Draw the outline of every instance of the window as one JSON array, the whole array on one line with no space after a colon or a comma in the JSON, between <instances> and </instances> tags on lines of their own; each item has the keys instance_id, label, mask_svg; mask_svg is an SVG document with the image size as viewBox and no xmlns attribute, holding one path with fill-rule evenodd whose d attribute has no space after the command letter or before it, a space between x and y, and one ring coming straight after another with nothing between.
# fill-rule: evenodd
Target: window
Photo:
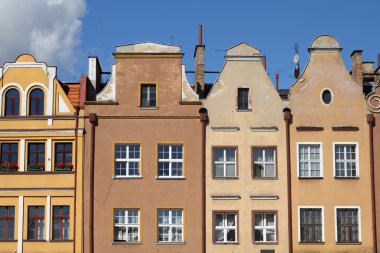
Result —
<instances>
[{"instance_id":1,"label":"window","mask_svg":"<svg viewBox=\"0 0 380 253\"><path fill-rule=\"evenodd\" d=\"M151 107L155 107L157 106L156 97L156 84L141 84L140 105L140 107L147 108Z\"/></svg>"},{"instance_id":2,"label":"window","mask_svg":"<svg viewBox=\"0 0 380 253\"><path fill-rule=\"evenodd\" d=\"M140 240L140 235L139 231L140 229L140 214L139 209L114 209L114 241L120 241L131 242L135 241L135 242Z\"/></svg>"},{"instance_id":3,"label":"window","mask_svg":"<svg viewBox=\"0 0 380 253\"><path fill-rule=\"evenodd\" d=\"M217 243L232 243L237 242L237 222L238 224L237 212L215 212L214 215L214 242Z\"/></svg>"},{"instance_id":4,"label":"window","mask_svg":"<svg viewBox=\"0 0 380 253\"><path fill-rule=\"evenodd\" d=\"M2 143L1 146L1 159L0 170L3 171L17 171L19 167L18 166L18 144L16 143Z\"/></svg>"},{"instance_id":5,"label":"window","mask_svg":"<svg viewBox=\"0 0 380 253\"><path fill-rule=\"evenodd\" d=\"M322 101L327 105L331 103L332 99L332 96L331 91L326 89L326 90L323 91L321 97L322 97Z\"/></svg>"},{"instance_id":6,"label":"window","mask_svg":"<svg viewBox=\"0 0 380 253\"><path fill-rule=\"evenodd\" d=\"M28 240L43 240L44 238L44 218L45 220L44 213L44 206L29 206L28 209L28 229L27 236Z\"/></svg>"},{"instance_id":7,"label":"window","mask_svg":"<svg viewBox=\"0 0 380 253\"><path fill-rule=\"evenodd\" d=\"M241 110L248 110L249 108L249 88L238 88L238 109Z\"/></svg>"},{"instance_id":8,"label":"window","mask_svg":"<svg viewBox=\"0 0 380 253\"><path fill-rule=\"evenodd\" d=\"M324 241L323 232L323 213L322 208L300 208L299 212L300 226L300 242L322 242Z\"/></svg>"},{"instance_id":9,"label":"window","mask_svg":"<svg viewBox=\"0 0 380 253\"><path fill-rule=\"evenodd\" d=\"M158 144L158 177L183 177L183 144Z\"/></svg>"},{"instance_id":10,"label":"window","mask_svg":"<svg viewBox=\"0 0 380 253\"><path fill-rule=\"evenodd\" d=\"M14 236L15 208L14 206L0 206L0 240L14 240Z\"/></svg>"},{"instance_id":11,"label":"window","mask_svg":"<svg viewBox=\"0 0 380 253\"><path fill-rule=\"evenodd\" d=\"M158 242L184 242L183 235L183 209L158 209Z\"/></svg>"},{"instance_id":12,"label":"window","mask_svg":"<svg viewBox=\"0 0 380 253\"><path fill-rule=\"evenodd\" d=\"M69 238L69 233L70 213L70 207L68 206L53 206L53 240L68 240Z\"/></svg>"},{"instance_id":13,"label":"window","mask_svg":"<svg viewBox=\"0 0 380 253\"><path fill-rule=\"evenodd\" d=\"M58 171L70 171L73 169L72 158L72 143L56 143L55 146L55 170Z\"/></svg>"},{"instance_id":14,"label":"window","mask_svg":"<svg viewBox=\"0 0 380 253\"><path fill-rule=\"evenodd\" d=\"M40 89L35 89L30 92L29 110L29 115L43 115L44 113L44 94L42 90Z\"/></svg>"},{"instance_id":15,"label":"window","mask_svg":"<svg viewBox=\"0 0 380 253\"><path fill-rule=\"evenodd\" d=\"M334 144L335 166L335 176L338 177L355 177L359 176L358 169L359 169L358 162L357 157L358 159L357 150L357 145L355 144Z\"/></svg>"},{"instance_id":16,"label":"window","mask_svg":"<svg viewBox=\"0 0 380 253\"><path fill-rule=\"evenodd\" d=\"M253 150L253 176L256 178L271 178L276 177L276 150L274 147L262 148L258 147L254 147Z\"/></svg>"},{"instance_id":17,"label":"window","mask_svg":"<svg viewBox=\"0 0 380 253\"><path fill-rule=\"evenodd\" d=\"M236 161L237 159L236 153L237 148L235 147L218 147L213 149L213 160L214 166L213 173L214 177L236 177L237 175L237 171L236 169L237 165Z\"/></svg>"},{"instance_id":18,"label":"window","mask_svg":"<svg viewBox=\"0 0 380 253\"><path fill-rule=\"evenodd\" d=\"M299 177L322 177L322 167L321 163L322 159L322 151L321 144L298 144L298 167Z\"/></svg>"},{"instance_id":19,"label":"window","mask_svg":"<svg viewBox=\"0 0 380 253\"><path fill-rule=\"evenodd\" d=\"M140 144L116 144L115 147L115 177L127 177L140 176Z\"/></svg>"},{"instance_id":20,"label":"window","mask_svg":"<svg viewBox=\"0 0 380 253\"><path fill-rule=\"evenodd\" d=\"M277 224L276 217L276 213L272 212L255 212L253 213L254 223L254 242L260 242L258 243L267 242L275 242L277 241L276 236L276 228Z\"/></svg>"},{"instance_id":21,"label":"window","mask_svg":"<svg viewBox=\"0 0 380 253\"><path fill-rule=\"evenodd\" d=\"M43 143L29 143L28 146L28 152L29 150L28 159L28 170L31 171L42 171L44 170L45 160L45 144Z\"/></svg>"},{"instance_id":22,"label":"window","mask_svg":"<svg viewBox=\"0 0 380 253\"><path fill-rule=\"evenodd\" d=\"M20 98L19 91L16 89L11 89L7 91L5 97L5 116L18 116L19 114Z\"/></svg>"},{"instance_id":23,"label":"window","mask_svg":"<svg viewBox=\"0 0 380 253\"><path fill-rule=\"evenodd\" d=\"M354 242L352 243L359 242L360 240L360 227L359 222L360 218L359 214L359 209L357 208L336 208L336 216L337 242L350 243Z\"/></svg>"}]
</instances>

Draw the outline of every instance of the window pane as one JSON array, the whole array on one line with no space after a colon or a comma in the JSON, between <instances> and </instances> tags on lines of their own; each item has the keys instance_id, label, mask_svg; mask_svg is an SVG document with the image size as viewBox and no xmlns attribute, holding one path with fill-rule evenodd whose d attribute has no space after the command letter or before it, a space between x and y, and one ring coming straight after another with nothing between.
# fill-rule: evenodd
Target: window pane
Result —
<instances>
[{"instance_id":1,"label":"window pane","mask_svg":"<svg viewBox=\"0 0 380 253\"><path fill-rule=\"evenodd\" d=\"M227 230L227 241L236 241L235 232L237 231L234 229L229 229L231 230Z\"/></svg>"},{"instance_id":2,"label":"window pane","mask_svg":"<svg viewBox=\"0 0 380 253\"><path fill-rule=\"evenodd\" d=\"M114 240L117 241L125 241L126 239L126 227L122 226L115 226L114 229Z\"/></svg>"},{"instance_id":3,"label":"window pane","mask_svg":"<svg viewBox=\"0 0 380 253\"><path fill-rule=\"evenodd\" d=\"M223 242L224 240L224 230L220 230L216 229L215 232L215 241L219 242Z\"/></svg>"},{"instance_id":4,"label":"window pane","mask_svg":"<svg viewBox=\"0 0 380 253\"><path fill-rule=\"evenodd\" d=\"M214 169L215 167L215 177L223 177L224 175L224 165L222 164L215 164Z\"/></svg>"},{"instance_id":5,"label":"window pane","mask_svg":"<svg viewBox=\"0 0 380 253\"><path fill-rule=\"evenodd\" d=\"M235 148L227 148L226 151L226 161L235 161Z\"/></svg>"},{"instance_id":6,"label":"window pane","mask_svg":"<svg viewBox=\"0 0 380 253\"><path fill-rule=\"evenodd\" d=\"M265 176L268 177L275 177L275 168L274 164L266 164L265 171Z\"/></svg>"},{"instance_id":7,"label":"window pane","mask_svg":"<svg viewBox=\"0 0 380 253\"><path fill-rule=\"evenodd\" d=\"M228 177L232 177L236 176L235 171L235 164L227 164L226 167L226 176Z\"/></svg>"},{"instance_id":8,"label":"window pane","mask_svg":"<svg viewBox=\"0 0 380 253\"><path fill-rule=\"evenodd\" d=\"M224 161L224 149L219 148L215 148L214 151L214 161Z\"/></svg>"},{"instance_id":9,"label":"window pane","mask_svg":"<svg viewBox=\"0 0 380 253\"><path fill-rule=\"evenodd\" d=\"M254 176L257 177L263 177L265 176L264 171L264 166L261 164L254 164Z\"/></svg>"},{"instance_id":10,"label":"window pane","mask_svg":"<svg viewBox=\"0 0 380 253\"><path fill-rule=\"evenodd\" d=\"M215 226L223 226L223 224L224 216L221 214L216 214L215 217Z\"/></svg>"}]
</instances>

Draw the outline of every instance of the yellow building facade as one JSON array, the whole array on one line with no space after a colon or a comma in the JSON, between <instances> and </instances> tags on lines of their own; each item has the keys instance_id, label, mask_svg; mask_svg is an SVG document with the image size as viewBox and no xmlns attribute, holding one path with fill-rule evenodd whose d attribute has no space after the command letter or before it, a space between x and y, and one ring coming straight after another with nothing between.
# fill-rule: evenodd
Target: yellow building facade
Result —
<instances>
[{"instance_id":1,"label":"yellow building facade","mask_svg":"<svg viewBox=\"0 0 380 253\"><path fill-rule=\"evenodd\" d=\"M0 159L0 252L29 252L82 252L82 159L83 137L83 120L79 119L83 111L73 106L56 76L57 72L56 67L50 67L44 63L38 62L30 55L20 55L15 62L5 64L0 70Z\"/></svg>"}]
</instances>

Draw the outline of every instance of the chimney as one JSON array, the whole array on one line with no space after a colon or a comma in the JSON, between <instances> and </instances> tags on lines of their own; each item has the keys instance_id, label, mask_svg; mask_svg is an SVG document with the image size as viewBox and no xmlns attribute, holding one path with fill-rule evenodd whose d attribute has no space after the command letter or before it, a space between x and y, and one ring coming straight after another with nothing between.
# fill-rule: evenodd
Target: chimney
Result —
<instances>
[{"instance_id":1,"label":"chimney","mask_svg":"<svg viewBox=\"0 0 380 253\"><path fill-rule=\"evenodd\" d=\"M204 59L205 45L202 44L202 25L199 25L198 30L198 43L195 48L194 56L195 60L195 83L194 88L198 94L200 99L204 99Z\"/></svg>"},{"instance_id":2,"label":"chimney","mask_svg":"<svg viewBox=\"0 0 380 253\"><path fill-rule=\"evenodd\" d=\"M275 74L276 80L276 89L278 93L279 90L279 73L277 73Z\"/></svg>"},{"instance_id":3,"label":"chimney","mask_svg":"<svg viewBox=\"0 0 380 253\"><path fill-rule=\"evenodd\" d=\"M94 101L98 92L100 91L100 89L102 70L99 61L97 57L90 56L88 59L89 61L88 79L90 80L91 86L89 85L87 92L89 99Z\"/></svg>"},{"instance_id":4,"label":"chimney","mask_svg":"<svg viewBox=\"0 0 380 253\"><path fill-rule=\"evenodd\" d=\"M363 79L362 60L362 50L354 50L351 55L352 69L352 76L355 81L360 85L362 86L363 84Z\"/></svg>"},{"instance_id":5,"label":"chimney","mask_svg":"<svg viewBox=\"0 0 380 253\"><path fill-rule=\"evenodd\" d=\"M262 61L265 71L266 69L266 56L264 56L266 55L262 56Z\"/></svg>"}]
</instances>

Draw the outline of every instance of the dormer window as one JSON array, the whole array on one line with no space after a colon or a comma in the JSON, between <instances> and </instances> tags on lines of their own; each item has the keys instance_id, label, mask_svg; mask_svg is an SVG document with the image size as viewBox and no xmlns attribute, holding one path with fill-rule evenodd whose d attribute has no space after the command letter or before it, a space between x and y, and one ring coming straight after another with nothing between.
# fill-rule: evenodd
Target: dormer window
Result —
<instances>
[{"instance_id":1,"label":"dormer window","mask_svg":"<svg viewBox=\"0 0 380 253\"><path fill-rule=\"evenodd\" d=\"M29 115L43 115L44 113L44 94L42 90L40 89L35 89L30 92L29 110Z\"/></svg>"},{"instance_id":2,"label":"dormer window","mask_svg":"<svg viewBox=\"0 0 380 253\"><path fill-rule=\"evenodd\" d=\"M238 88L237 109L240 110L246 110L250 109L249 106L249 88Z\"/></svg>"},{"instance_id":3,"label":"dormer window","mask_svg":"<svg viewBox=\"0 0 380 253\"><path fill-rule=\"evenodd\" d=\"M140 91L140 107L143 108L153 108L157 107L157 101L156 84L141 84Z\"/></svg>"},{"instance_id":4,"label":"dormer window","mask_svg":"<svg viewBox=\"0 0 380 253\"><path fill-rule=\"evenodd\" d=\"M17 89L11 89L7 91L5 97L5 116L18 116L19 114L20 99L19 92Z\"/></svg>"}]
</instances>

